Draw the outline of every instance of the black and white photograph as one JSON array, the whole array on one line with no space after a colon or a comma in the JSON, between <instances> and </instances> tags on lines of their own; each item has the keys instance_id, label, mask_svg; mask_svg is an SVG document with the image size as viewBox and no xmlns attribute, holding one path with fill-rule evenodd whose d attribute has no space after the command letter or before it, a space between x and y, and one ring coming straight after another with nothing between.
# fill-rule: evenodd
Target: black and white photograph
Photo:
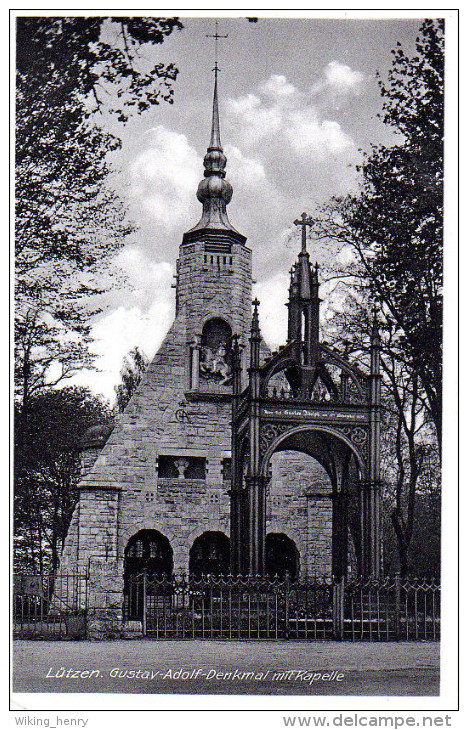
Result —
<instances>
[{"instance_id":1,"label":"black and white photograph","mask_svg":"<svg viewBox=\"0 0 468 730\"><path fill-rule=\"evenodd\" d=\"M456 256L456 185L445 142L456 104L457 11L258 11L11 10L12 153L14 324L11 567L12 703L16 725L102 727L92 710L278 710L268 727L316 724L359 727L354 709L387 715L390 727L425 724L416 708L435 725L456 727L456 651L457 551L456 412L453 407L456 308L446 306L456 298L452 262ZM201 728L220 724L208 712ZM245 727L264 723L254 712Z\"/></svg>"}]
</instances>

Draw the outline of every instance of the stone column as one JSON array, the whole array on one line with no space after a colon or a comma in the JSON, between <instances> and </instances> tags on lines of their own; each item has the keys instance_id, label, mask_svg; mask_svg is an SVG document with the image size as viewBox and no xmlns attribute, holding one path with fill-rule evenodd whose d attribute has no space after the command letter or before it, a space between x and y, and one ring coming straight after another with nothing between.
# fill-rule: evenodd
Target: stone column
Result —
<instances>
[{"instance_id":1,"label":"stone column","mask_svg":"<svg viewBox=\"0 0 468 730\"><path fill-rule=\"evenodd\" d=\"M334 577L340 579L344 576L346 576L347 568L348 538L348 530L347 507L348 497L344 492L340 491L335 493L332 498L333 502L333 522L332 545L332 570Z\"/></svg>"},{"instance_id":2,"label":"stone column","mask_svg":"<svg viewBox=\"0 0 468 730\"><path fill-rule=\"evenodd\" d=\"M88 599L87 620L87 638L94 640L113 639L120 638L123 628L123 590L124 586L123 571L117 561L94 556L89 562Z\"/></svg>"},{"instance_id":3,"label":"stone column","mask_svg":"<svg viewBox=\"0 0 468 730\"><path fill-rule=\"evenodd\" d=\"M191 343L191 382L190 384L191 390L199 390L199 381L200 359L200 340L199 336L195 336L193 343Z\"/></svg>"}]
</instances>

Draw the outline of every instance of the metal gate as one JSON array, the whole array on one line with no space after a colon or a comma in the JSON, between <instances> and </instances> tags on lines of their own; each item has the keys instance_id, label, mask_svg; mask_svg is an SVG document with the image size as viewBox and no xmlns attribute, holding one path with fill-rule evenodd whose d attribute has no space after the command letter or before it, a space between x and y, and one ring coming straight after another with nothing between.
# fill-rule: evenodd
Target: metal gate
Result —
<instances>
[{"instance_id":1,"label":"metal gate","mask_svg":"<svg viewBox=\"0 0 468 730\"><path fill-rule=\"evenodd\" d=\"M86 630L87 587L88 575L75 574L48 574L44 575L18 574L13 575L13 636L20 638L83 638Z\"/></svg>"}]
</instances>

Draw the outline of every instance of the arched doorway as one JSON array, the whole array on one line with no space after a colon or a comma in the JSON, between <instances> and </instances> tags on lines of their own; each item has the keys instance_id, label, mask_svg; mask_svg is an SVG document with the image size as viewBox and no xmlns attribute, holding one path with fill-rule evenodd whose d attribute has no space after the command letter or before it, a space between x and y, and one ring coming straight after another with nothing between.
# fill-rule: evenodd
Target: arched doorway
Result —
<instances>
[{"instance_id":1,"label":"arched doorway","mask_svg":"<svg viewBox=\"0 0 468 730\"><path fill-rule=\"evenodd\" d=\"M198 577L204 575L227 575L230 571L230 540L224 533L217 531L208 531L197 537L190 550L189 561L189 574Z\"/></svg>"},{"instance_id":2,"label":"arched doorway","mask_svg":"<svg viewBox=\"0 0 468 730\"><path fill-rule=\"evenodd\" d=\"M145 529L140 531L130 538L125 550L124 571L124 597L126 614L129 619L142 619L144 601L155 594L171 597L171 579L173 571L173 552L169 540L157 530Z\"/></svg>"},{"instance_id":3,"label":"arched doorway","mask_svg":"<svg viewBox=\"0 0 468 730\"><path fill-rule=\"evenodd\" d=\"M270 533L266 535L266 573L271 577L277 576L283 579L287 572L292 581L298 577L300 566L299 553L293 540L283 533Z\"/></svg>"}]
</instances>

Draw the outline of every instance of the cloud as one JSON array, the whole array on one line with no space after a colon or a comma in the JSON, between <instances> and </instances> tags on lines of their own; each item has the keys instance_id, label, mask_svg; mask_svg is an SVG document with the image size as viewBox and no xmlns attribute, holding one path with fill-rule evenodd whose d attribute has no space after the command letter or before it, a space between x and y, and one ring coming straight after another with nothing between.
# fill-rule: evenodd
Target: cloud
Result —
<instances>
[{"instance_id":1,"label":"cloud","mask_svg":"<svg viewBox=\"0 0 468 730\"><path fill-rule=\"evenodd\" d=\"M255 295L260 300L259 315L262 335L269 346L273 349L284 343L287 336L287 308L284 306L288 298L289 276L287 272L278 272L273 276L255 285Z\"/></svg>"},{"instance_id":2,"label":"cloud","mask_svg":"<svg viewBox=\"0 0 468 730\"><path fill-rule=\"evenodd\" d=\"M263 139L273 136L281 130L283 123L281 109L276 106L267 107L263 105L259 96L253 94L249 94L235 99L228 99L228 113L234 124L239 125L243 142L248 146L254 146Z\"/></svg>"},{"instance_id":3,"label":"cloud","mask_svg":"<svg viewBox=\"0 0 468 730\"><path fill-rule=\"evenodd\" d=\"M228 214L234 226L248 237L248 245L253 248L255 257L255 264L265 264L273 252L281 257L283 250L282 242L278 241L277 219L272 212L282 210L288 203L288 198L267 172L263 161L254 155L246 155L237 147L233 145L227 145L225 149L228 160L228 178L233 185L234 192L233 200L228 209Z\"/></svg>"},{"instance_id":4,"label":"cloud","mask_svg":"<svg viewBox=\"0 0 468 730\"><path fill-rule=\"evenodd\" d=\"M156 262L150 259L144 250L135 245L123 248L119 253L116 263L126 277L129 285L128 297L130 301L144 308L147 304L151 303L161 289L170 285L173 274L173 264L166 262ZM150 294L150 303L146 300Z\"/></svg>"},{"instance_id":5,"label":"cloud","mask_svg":"<svg viewBox=\"0 0 468 730\"><path fill-rule=\"evenodd\" d=\"M139 346L150 359L160 346L172 322L174 314L173 295L171 285L173 267L166 262L156 263L147 260L142 252L136 250L128 249L121 254L121 264L133 284L137 283L138 288L129 294L130 303L119 306L103 316L95 323L92 329L93 345L98 371L83 371L73 378L73 384L87 384L94 392L99 392L112 401L115 396L114 385L119 382L119 374L124 358L133 347ZM148 292L151 292L151 305L146 309L143 303L147 300ZM132 304L135 299L141 303Z\"/></svg>"},{"instance_id":6,"label":"cloud","mask_svg":"<svg viewBox=\"0 0 468 730\"><path fill-rule=\"evenodd\" d=\"M336 156L341 155L348 151L353 151L355 147L352 138L345 133L338 122L327 120L320 120L313 107L290 114L290 124L285 133L293 150L298 154L306 154L313 157L318 161L322 161L330 155Z\"/></svg>"},{"instance_id":7,"label":"cloud","mask_svg":"<svg viewBox=\"0 0 468 730\"><path fill-rule=\"evenodd\" d=\"M298 92L296 88L293 84L289 83L284 75L272 75L265 83L260 86L261 93L274 98L286 98L289 100L292 96L296 96Z\"/></svg>"},{"instance_id":8,"label":"cloud","mask_svg":"<svg viewBox=\"0 0 468 730\"><path fill-rule=\"evenodd\" d=\"M362 72L354 71L347 65L336 61L331 61L326 67L324 71L326 82L329 86L341 92L348 92L356 89L360 86L364 79Z\"/></svg>"},{"instance_id":9,"label":"cloud","mask_svg":"<svg viewBox=\"0 0 468 730\"><path fill-rule=\"evenodd\" d=\"M236 99L229 99L227 105L232 130L239 140L238 147L252 147L263 141L269 141L271 148L283 145L285 154L291 154L307 162L314 160L321 162L329 155L344 155L357 149L354 141L343 129L338 120L328 118L319 102L314 96L325 87L340 93L348 93L357 87L363 79L362 74L341 63L333 61L325 67L322 79L310 94L303 93L292 84L282 75L273 75L265 82L259 86L256 94L250 93Z\"/></svg>"},{"instance_id":10,"label":"cloud","mask_svg":"<svg viewBox=\"0 0 468 730\"><path fill-rule=\"evenodd\" d=\"M147 133L144 147L130 166L131 192L134 206L139 208L144 217L168 231L180 230L192 214L196 218L197 204L195 194L200 177L202 166L202 162L196 151L189 143L185 135L176 133L160 125L151 129Z\"/></svg>"}]
</instances>

